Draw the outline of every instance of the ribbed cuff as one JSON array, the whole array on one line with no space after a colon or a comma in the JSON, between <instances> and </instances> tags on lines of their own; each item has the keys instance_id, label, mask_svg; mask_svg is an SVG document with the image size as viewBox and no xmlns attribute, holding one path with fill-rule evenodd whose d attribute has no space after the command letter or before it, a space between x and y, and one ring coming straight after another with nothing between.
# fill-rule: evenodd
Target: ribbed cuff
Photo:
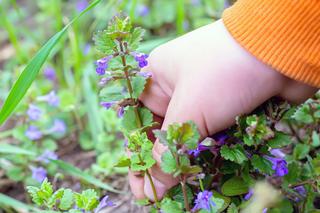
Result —
<instances>
[{"instance_id":1,"label":"ribbed cuff","mask_svg":"<svg viewBox=\"0 0 320 213\"><path fill-rule=\"evenodd\" d=\"M267 64L288 77L308 84L313 86L320 87L320 0L239 0L230 8L224 11L223 16L223 21L226 27L233 37L246 49L260 60Z\"/></svg>"}]
</instances>

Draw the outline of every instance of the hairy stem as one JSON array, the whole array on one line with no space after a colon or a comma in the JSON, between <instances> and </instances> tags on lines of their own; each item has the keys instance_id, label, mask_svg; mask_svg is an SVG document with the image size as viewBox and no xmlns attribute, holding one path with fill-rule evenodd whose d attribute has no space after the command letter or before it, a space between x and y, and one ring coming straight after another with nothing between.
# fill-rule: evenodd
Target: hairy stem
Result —
<instances>
[{"instance_id":1,"label":"hairy stem","mask_svg":"<svg viewBox=\"0 0 320 213\"><path fill-rule=\"evenodd\" d=\"M134 109L137 125L139 128L143 128L142 123L139 112L138 111L138 105L137 100L133 98L133 90L128 71L128 69L125 56L123 55L127 52L124 51L124 46L121 40L119 40L119 43L120 49L122 53L121 58L125 76L127 84L128 91L131 99L134 100L135 104ZM160 208L159 200L158 199L156 189L154 183L148 170L146 170L146 174L149 180L152 190L154 198L157 208ZM142 161L141 157L139 154L140 161Z\"/></svg>"},{"instance_id":2,"label":"hairy stem","mask_svg":"<svg viewBox=\"0 0 320 213\"><path fill-rule=\"evenodd\" d=\"M181 175L182 181L180 182L182 189L184 200L185 207L187 212L190 212L190 208L188 200L187 192L186 183L186 179L184 175Z\"/></svg>"}]
</instances>

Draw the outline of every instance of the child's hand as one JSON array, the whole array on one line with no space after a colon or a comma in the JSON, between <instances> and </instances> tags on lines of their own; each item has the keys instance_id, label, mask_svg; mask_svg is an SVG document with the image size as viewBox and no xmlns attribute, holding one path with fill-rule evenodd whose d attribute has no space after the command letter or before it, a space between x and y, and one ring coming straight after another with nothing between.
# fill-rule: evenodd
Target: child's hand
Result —
<instances>
[{"instance_id":1,"label":"child's hand","mask_svg":"<svg viewBox=\"0 0 320 213\"><path fill-rule=\"evenodd\" d=\"M280 96L290 101L299 102L312 95L316 89L289 79L258 60L239 45L226 30L221 20L194 31L159 47L152 52L149 58L149 66L144 70L153 72L152 80L140 100L157 115L164 118L163 129L173 122L183 122L191 119L196 123L202 136L204 137L226 128L233 124L237 115L248 113L272 96ZM159 163L150 171L155 180L158 196L162 197L165 191L177 183L171 176L163 173L160 168L161 153L167 148L156 142L153 150L154 156ZM153 198L151 188L144 178L130 173L129 176L131 188L136 198L140 199L146 196Z\"/></svg>"}]
</instances>

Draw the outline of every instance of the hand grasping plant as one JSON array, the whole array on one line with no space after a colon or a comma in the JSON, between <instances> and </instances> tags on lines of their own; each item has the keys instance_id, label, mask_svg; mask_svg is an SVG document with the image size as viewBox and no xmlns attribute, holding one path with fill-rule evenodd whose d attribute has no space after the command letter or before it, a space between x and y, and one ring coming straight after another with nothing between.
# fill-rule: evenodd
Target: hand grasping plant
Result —
<instances>
[{"instance_id":1,"label":"hand grasping plant","mask_svg":"<svg viewBox=\"0 0 320 213\"><path fill-rule=\"evenodd\" d=\"M168 125L175 122L184 122L190 120L194 121L198 127L202 137L208 136L226 128L233 124L236 116L250 112L272 96L279 96L289 101L300 102L313 94L316 89L292 80L282 75L258 60L239 45L227 31L221 20L212 24L205 26L159 47L153 51L148 59L149 65L144 69L152 72L153 76L152 80L141 97L142 102L157 115L164 118L162 129L167 129ZM157 141L153 149L153 155L157 162L150 172L154 180L159 198L163 196L168 189L177 184L178 180L163 172L160 167L162 153L168 149ZM129 174L132 191L138 198L148 197L153 198L149 185L141 177Z\"/></svg>"}]
</instances>

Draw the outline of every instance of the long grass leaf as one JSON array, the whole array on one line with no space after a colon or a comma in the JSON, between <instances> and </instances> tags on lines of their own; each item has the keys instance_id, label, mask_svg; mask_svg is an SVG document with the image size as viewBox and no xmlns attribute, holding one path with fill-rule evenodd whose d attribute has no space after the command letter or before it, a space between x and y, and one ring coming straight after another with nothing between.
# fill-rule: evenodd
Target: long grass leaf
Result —
<instances>
[{"instance_id":1,"label":"long grass leaf","mask_svg":"<svg viewBox=\"0 0 320 213\"><path fill-rule=\"evenodd\" d=\"M15 209L20 212L26 212L26 210L34 212L42 212L41 210L30 205L24 203L8 196L1 193L0 194L0 206L6 206L11 207Z\"/></svg>"},{"instance_id":2,"label":"long grass leaf","mask_svg":"<svg viewBox=\"0 0 320 213\"><path fill-rule=\"evenodd\" d=\"M84 180L96 186L109 191L116 193L124 193L120 191L115 189L107 184L104 183L98 179L82 171L78 168L70 164L60 160L51 160L51 162L52 162L58 166L60 168L70 175Z\"/></svg>"},{"instance_id":3,"label":"long grass leaf","mask_svg":"<svg viewBox=\"0 0 320 213\"><path fill-rule=\"evenodd\" d=\"M0 153L5 154L18 154L34 156L36 155L36 153L22 148L19 148L19 147L8 144L0 144Z\"/></svg>"},{"instance_id":4,"label":"long grass leaf","mask_svg":"<svg viewBox=\"0 0 320 213\"><path fill-rule=\"evenodd\" d=\"M32 83L35 79L39 71L49 55L52 50L59 41L63 35L64 35L68 28L72 23L76 21L84 14L98 4L102 0L95 0L83 11L61 30L48 40L46 44L44 44L41 48L31 60L24 69L15 83L11 89L9 94L4 103L0 112L0 125L2 125L8 118L22 99L25 95L28 89Z\"/></svg>"}]
</instances>

